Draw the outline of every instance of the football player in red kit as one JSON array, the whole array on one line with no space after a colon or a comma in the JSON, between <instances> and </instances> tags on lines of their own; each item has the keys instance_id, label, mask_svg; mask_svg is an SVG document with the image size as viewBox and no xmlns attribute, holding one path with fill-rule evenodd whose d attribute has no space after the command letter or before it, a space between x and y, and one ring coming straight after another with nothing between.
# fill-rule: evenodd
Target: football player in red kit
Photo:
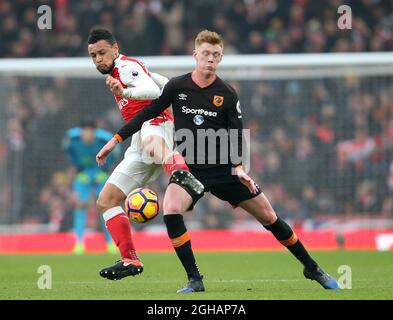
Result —
<instances>
[{"instance_id":1,"label":"football player in red kit","mask_svg":"<svg viewBox=\"0 0 393 320\"><path fill-rule=\"evenodd\" d=\"M126 150L124 158L118 165L108 179L98 198L97 203L98 210L102 213L108 229L121 254L121 260L109 267L100 270L100 276L113 280L127 276L139 274L143 271L143 265L137 255L132 239L131 228L129 220L120 204L124 202L129 192L136 188L144 186L155 180L163 168L171 176L171 180L177 181L177 188L183 189L202 194L204 187L191 173L182 156L174 150L173 137L173 117L169 111L165 110L155 118L145 122L140 130L132 139L130 147ZM151 103L152 99L158 98L168 79L158 74L150 73L142 62L119 53L119 46L111 32L104 28L93 28L90 33L88 40L88 52L96 67L99 72L107 75L106 83L114 95L124 121L128 122L139 112ZM120 136L115 136L118 142L122 141ZM101 165L99 156L96 161Z\"/></svg>"}]
</instances>

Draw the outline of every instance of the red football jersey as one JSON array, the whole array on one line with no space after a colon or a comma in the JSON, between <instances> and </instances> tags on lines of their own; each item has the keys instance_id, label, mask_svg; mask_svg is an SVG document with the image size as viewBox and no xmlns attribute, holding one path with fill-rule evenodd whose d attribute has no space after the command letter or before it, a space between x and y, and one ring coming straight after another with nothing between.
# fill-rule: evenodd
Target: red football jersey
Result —
<instances>
[{"instance_id":1,"label":"red football jersey","mask_svg":"<svg viewBox=\"0 0 393 320\"><path fill-rule=\"evenodd\" d=\"M152 81L150 73L144 64L144 63L136 59L131 58L121 55L115 60L115 65L111 75L114 78L119 80L124 88L135 87L148 84ZM122 116L126 122L130 121L136 114L150 104L152 100L139 100L129 99L119 96L114 95ZM168 109L166 109L156 118L150 121L151 124L157 124L168 120L173 121L172 115Z\"/></svg>"}]
</instances>

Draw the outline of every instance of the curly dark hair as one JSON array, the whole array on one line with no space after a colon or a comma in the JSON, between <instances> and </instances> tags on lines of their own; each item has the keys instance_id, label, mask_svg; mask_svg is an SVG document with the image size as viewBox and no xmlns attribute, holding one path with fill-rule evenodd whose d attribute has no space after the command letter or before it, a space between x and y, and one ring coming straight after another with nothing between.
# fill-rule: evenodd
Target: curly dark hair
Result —
<instances>
[{"instance_id":1,"label":"curly dark hair","mask_svg":"<svg viewBox=\"0 0 393 320\"><path fill-rule=\"evenodd\" d=\"M94 27L92 30L91 28L88 39L88 44L93 44L101 40L105 40L106 41L110 44L112 45L116 43L117 42L115 38L108 28L101 27Z\"/></svg>"}]
</instances>

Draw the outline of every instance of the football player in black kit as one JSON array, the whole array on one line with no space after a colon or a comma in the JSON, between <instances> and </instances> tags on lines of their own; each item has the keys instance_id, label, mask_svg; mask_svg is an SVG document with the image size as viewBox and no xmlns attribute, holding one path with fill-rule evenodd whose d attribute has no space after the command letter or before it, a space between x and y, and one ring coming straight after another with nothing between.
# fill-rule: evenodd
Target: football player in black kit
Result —
<instances>
[{"instance_id":1,"label":"football player in black kit","mask_svg":"<svg viewBox=\"0 0 393 320\"><path fill-rule=\"evenodd\" d=\"M204 184L205 192L209 192L234 206L239 206L257 219L267 230L271 231L275 238L291 252L304 266L303 273L306 278L316 281L326 289L340 289L338 282L332 277L323 271L311 257L289 225L278 217L266 197L245 171L240 161L234 161L231 153L235 150L241 154L242 144L242 128L241 109L237 94L234 89L216 75L216 70L223 57L223 41L220 34L206 30L198 34L195 40L195 49L193 55L196 61L196 67L192 72L172 79L167 83L159 99L155 100L122 128L118 132L97 155L97 163L103 163L116 144L126 139L139 130L144 121L155 117L172 104L177 137L181 131L184 138L179 141L187 147L183 153L192 174ZM163 212L168 234L175 250L188 276L188 285L177 292L184 293L205 291L204 284L195 260L189 235L183 219L183 214L190 210L204 194L196 194L185 188L182 193L174 192L173 183L180 183L171 179L165 194ZM200 132L208 130L215 133L225 131L228 138L224 143L217 143L217 134L210 138L208 134L202 136ZM234 130L238 131L237 138L232 140L229 133ZM226 155L222 157L222 150L230 144ZM199 149L201 139L205 142L205 148ZM206 150L213 150L217 151L206 154Z\"/></svg>"}]
</instances>

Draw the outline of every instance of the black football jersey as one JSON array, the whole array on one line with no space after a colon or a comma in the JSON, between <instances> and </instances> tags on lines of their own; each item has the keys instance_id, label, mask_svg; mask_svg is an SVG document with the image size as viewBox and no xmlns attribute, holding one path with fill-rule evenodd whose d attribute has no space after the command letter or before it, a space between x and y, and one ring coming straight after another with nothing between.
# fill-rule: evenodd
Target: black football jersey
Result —
<instances>
[{"instance_id":1,"label":"black football jersey","mask_svg":"<svg viewBox=\"0 0 393 320\"><path fill-rule=\"evenodd\" d=\"M170 105L172 105L175 128L175 140L177 144L177 150L182 154L190 168L209 168L222 165L237 165L241 163L242 149L242 120L240 104L237 94L234 89L218 77L209 86L201 88L191 79L191 72L170 80L166 85L160 97L152 102L152 104L140 112L117 133L124 140L139 130L144 122L157 116Z\"/></svg>"}]
</instances>

